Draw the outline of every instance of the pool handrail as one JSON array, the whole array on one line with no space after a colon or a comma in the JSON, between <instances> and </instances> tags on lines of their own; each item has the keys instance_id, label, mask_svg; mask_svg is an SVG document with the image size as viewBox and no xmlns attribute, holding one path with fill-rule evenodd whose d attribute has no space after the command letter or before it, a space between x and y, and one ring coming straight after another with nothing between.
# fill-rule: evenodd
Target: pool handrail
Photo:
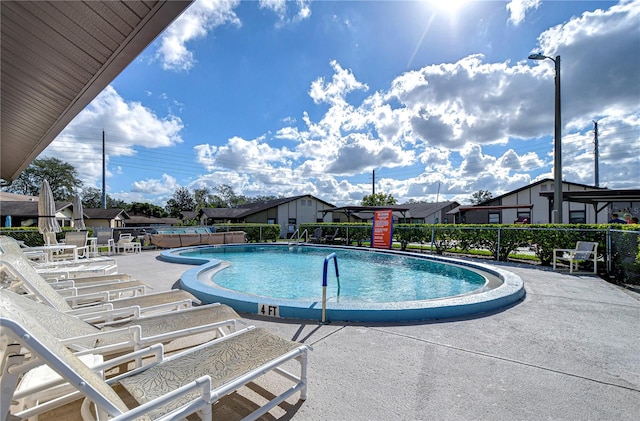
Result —
<instances>
[{"instance_id":1,"label":"pool handrail","mask_svg":"<svg viewBox=\"0 0 640 421\"><path fill-rule=\"evenodd\" d=\"M327 279L328 265L329 261L333 259L335 266L335 271L337 282L338 290L337 294L339 297L340 291L340 286L339 275L338 262L337 257L335 251L325 257L324 261L323 274L323 281L322 288L323 292L322 301L322 318L321 323L323 324L327 323L326 320L326 297Z\"/></svg>"},{"instance_id":2,"label":"pool handrail","mask_svg":"<svg viewBox=\"0 0 640 421\"><path fill-rule=\"evenodd\" d=\"M294 240L296 238L296 234L298 234L297 239L297 243L300 244L300 243L301 238L305 238L307 239L303 242L307 242L308 244L308 237L309 235L307 229L303 230L302 234L301 232L300 234L299 229L296 229L293 233L291 237L291 240Z\"/></svg>"}]
</instances>

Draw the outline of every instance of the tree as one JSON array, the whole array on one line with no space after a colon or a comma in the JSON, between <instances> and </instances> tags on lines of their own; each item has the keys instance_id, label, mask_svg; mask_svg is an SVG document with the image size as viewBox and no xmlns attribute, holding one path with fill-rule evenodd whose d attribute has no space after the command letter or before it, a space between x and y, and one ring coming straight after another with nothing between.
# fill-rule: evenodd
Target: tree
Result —
<instances>
[{"instance_id":1,"label":"tree","mask_svg":"<svg viewBox=\"0 0 640 421\"><path fill-rule=\"evenodd\" d=\"M262 195L251 198L247 198L247 203L260 203L278 199L283 198L283 196L268 195Z\"/></svg>"},{"instance_id":2,"label":"tree","mask_svg":"<svg viewBox=\"0 0 640 421\"><path fill-rule=\"evenodd\" d=\"M82 194L82 199L83 207L91 209L98 209L102 208L102 190L94 187L91 187L83 189ZM114 199L107 192L106 197L106 208L114 208L127 209L129 205L122 200Z\"/></svg>"},{"instance_id":3,"label":"tree","mask_svg":"<svg viewBox=\"0 0 640 421\"><path fill-rule=\"evenodd\" d=\"M169 216L178 218L181 217L182 212L195 210L196 204L193 196L190 192L186 187L179 187L174 193L172 198L168 200L165 209L169 215Z\"/></svg>"},{"instance_id":4,"label":"tree","mask_svg":"<svg viewBox=\"0 0 640 421\"><path fill-rule=\"evenodd\" d=\"M393 196L389 194L379 193L373 194L364 196L362 202L362 206L375 206L396 205L397 201Z\"/></svg>"},{"instance_id":5,"label":"tree","mask_svg":"<svg viewBox=\"0 0 640 421\"><path fill-rule=\"evenodd\" d=\"M234 192L232 187L228 185L222 185L213 189L218 193L218 197L227 205L224 207L229 207L234 208L239 207L245 204L250 202L248 198L242 195L238 195Z\"/></svg>"},{"instance_id":6,"label":"tree","mask_svg":"<svg viewBox=\"0 0 640 421\"><path fill-rule=\"evenodd\" d=\"M214 201L213 196L210 191L208 187L202 187L204 188L195 189L194 192L195 210L197 213L200 209L210 207Z\"/></svg>"},{"instance_id":7,"label":"tree","mask_svg":"<svg viewBox=\"0 0 640 421\"><path fill-rule=\"evenodd\" d=\"M492 193L486 190L480 190L472 194L470 201L472 205L477 205L493 198L493 197Z\"/></svg>"},{"instance_id":8,"label":"tree","mask_svg":"<svg viewBox=\"0 0 640 421\"><path fill-rule=\"evenodd\" d=\"M154 217L161 218L167 216L167 214L163 208L159 206L148 203L140 202L134 202L125 208L126 211L136 215L144 215L148 217Z\"/></svg>"},{"instance_id":9,"label":"tree","mask_svg":"<svg viewBox=\"0 0 640 421\"><path fill-rule=\"evenodd\" d=\"M83 183L78 177L78 173L74 166L56 158L41 158L33 161L7 189L9 192L27 195L36 196L39 194L43 180L46 179L49 183L53 194L54 200L63 201L71 201L75 192L82 187Z\"/></svg>"}]
</instances>

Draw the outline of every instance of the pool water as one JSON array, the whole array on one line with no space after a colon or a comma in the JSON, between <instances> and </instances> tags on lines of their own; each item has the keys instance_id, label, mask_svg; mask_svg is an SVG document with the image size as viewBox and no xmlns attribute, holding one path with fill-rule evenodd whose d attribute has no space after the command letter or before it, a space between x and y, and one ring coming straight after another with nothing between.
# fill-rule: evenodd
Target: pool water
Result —
<instances>
[{"instance_id":1,"label":"pool water","mask_svg":"<svg viewBox=\"0 0 640 421\"><path fill-rule=\"evenodd\" d=\"M216 272L212 282L223 288L257 296L299 300L318 300L322 295L323 270L325 257L331 252L336 253L340 277L340 291L336 279L333 259L328 262L327 295L329 302L348 303L353 302L376 303L437 299L470 293L483 287L487 281L484 276L467 268L408 256L338 249L326 250L304 247L276 246L246 246L234 248L204 248L180 253L181 256L209 258L232 263L228 267Z\"/></svg>"}]
</instances>

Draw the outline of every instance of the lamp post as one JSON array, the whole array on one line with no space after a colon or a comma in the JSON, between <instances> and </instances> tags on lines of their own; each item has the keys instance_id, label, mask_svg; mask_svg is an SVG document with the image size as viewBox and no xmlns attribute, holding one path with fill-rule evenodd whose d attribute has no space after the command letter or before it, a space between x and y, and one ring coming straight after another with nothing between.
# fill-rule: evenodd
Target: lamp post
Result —
<instances>
[{"instance_id":1,"label":"lamp post","mask_svg":"<svg viewBox=\"0 0 640 421\"><path fill-rule=\"evenodd\" d=\"M555 120L554 143L554 207L552 215L552 223L563 223L563 210L562 203L563 199L562 178L561 145L561 101L560 68L561 59L559 55L554 58L538 53L527 56L532 60L540 60L551 59L555 64Z\"/></svg>"}]
</instances>

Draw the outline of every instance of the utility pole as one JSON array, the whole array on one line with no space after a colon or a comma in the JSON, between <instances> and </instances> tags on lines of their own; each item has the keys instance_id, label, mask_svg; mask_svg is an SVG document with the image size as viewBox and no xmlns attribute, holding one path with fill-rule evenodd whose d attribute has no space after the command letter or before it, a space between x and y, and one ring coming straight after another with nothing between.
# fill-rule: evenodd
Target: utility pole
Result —
<instances>
[{"instance_id":1,"label":"utility pole","mask_svg":"<svg viewBox=\"0 0 640 421\"><path fill-rule=\"evenodd\" d=\"M105 142L105 132L103 128L102 135L102 208L106 210L106 173Z\"/></svg>"},{"instance_id":2,"label":"utility pole","mask_svg":"<svg viewBox=\"0 0 640 421\"><path fill-rule=\"evenodd\" d=\"M595 169L594 167L595 183L595 187L599 187L599 161L598 138L598 122L594 120L593 122L594 124L594 161Z\"/></svg>"},{"instance_id":3,"label":"utility pole","mask_svg":"<svg viewBox=\"0 0 640 421\"><path fill-rule=\"evenodd\" d=\"M373 170L372 179L372 193L374 197L375 195L375 170Z\"/></svg>"}]
</instances>

